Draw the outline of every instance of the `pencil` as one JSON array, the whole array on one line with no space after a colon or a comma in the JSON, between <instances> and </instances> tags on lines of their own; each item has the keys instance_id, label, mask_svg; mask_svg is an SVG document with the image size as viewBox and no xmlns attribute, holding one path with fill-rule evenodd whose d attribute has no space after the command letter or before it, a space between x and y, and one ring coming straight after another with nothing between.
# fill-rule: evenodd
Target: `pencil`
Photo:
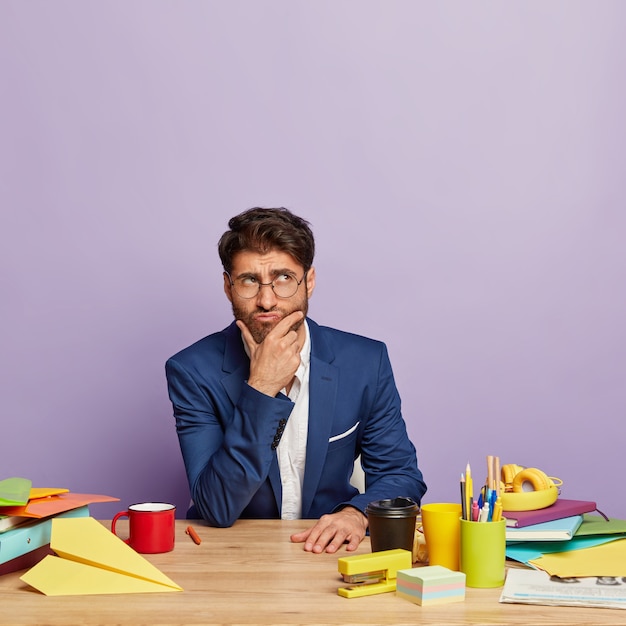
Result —
<instances>
[{"instance_id":1,"label":"pencil","mask_svg":"<svg viewBox=\"0 0 626 626\"><path fill-rule=\"evenodd\" d=\"M466 520L468 517L466 495L466 485L465 478L464 474L461 474L460 483L461 500L462 512L462 519Z\"/></svg>"},{"instance_id":2,"label":"pencil","mask_svg":"<svg viewBox=\"0 0 626 626\"><path fill-rule=\"evenodd\" d=\"M494 464L495 465L494 472L495 488L498 498L500 495L501 471L500 466L500 457L495 455Z\"/></svg>"}]
</instances>

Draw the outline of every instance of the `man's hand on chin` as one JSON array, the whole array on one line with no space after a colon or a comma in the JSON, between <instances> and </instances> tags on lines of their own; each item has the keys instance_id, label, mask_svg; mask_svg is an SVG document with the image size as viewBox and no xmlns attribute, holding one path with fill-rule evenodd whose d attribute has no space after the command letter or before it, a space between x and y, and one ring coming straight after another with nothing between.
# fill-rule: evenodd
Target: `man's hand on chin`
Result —
<instances>
[{"instance_id":1,"label":"man's hand on chin","mask_svg":"<svg viewBox=\"0 0 626 626\"><path fill-rule=\"evenodd\" d=\"M302 311L294 311L283 319L272 329L261 343L257 343L248 328L243 321L237 319L236 323L250 352L250 372L248 384L266 395L275 396L280 390L289 385L300 364L300 352L302 348L302 343L297 332L291 327L304 318Z\"/></svg>"},{"instance_id":2,"label":"man's hand on chin","mask_svg":"<svg viewBox=\"0 0 626 626\"><path fill-rule=\"evenodd\" d=\"M346 542L346 551L355 551L365 536L368 524L366 516L354 507L348 506L337 512L324 515L311 527L304 531L291 535L291 541L295 543L304 543L304 550L315 553L334 553Z\"/></svg>"}]
</instances>

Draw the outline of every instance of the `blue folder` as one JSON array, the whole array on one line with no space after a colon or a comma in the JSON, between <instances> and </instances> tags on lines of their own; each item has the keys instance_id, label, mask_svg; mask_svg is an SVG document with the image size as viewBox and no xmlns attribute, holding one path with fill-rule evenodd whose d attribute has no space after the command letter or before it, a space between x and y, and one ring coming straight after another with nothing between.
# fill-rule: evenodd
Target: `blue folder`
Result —
<instances>
[{"instance_id":1,"label":"blue folder","mask_svg":"<svg viewBox=\"0 0 626 626\"><path fill-rule=\"evenodd\" d=\"M55 517L89 517L89 511L88 504L80 507L66 511L57 515L42 519L38 519L34 518L32 523L28 523L7 531L0 533L0 565L50 543L52 520Z\"/></svg>"}]
</instances>

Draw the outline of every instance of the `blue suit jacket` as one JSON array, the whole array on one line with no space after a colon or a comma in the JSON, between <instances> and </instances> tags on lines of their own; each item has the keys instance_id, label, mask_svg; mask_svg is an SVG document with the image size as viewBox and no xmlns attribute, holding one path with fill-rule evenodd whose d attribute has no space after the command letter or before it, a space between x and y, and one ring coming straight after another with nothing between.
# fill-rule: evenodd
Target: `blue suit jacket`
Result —
<instances>
[{"instance_id":1,"label":"blue suit jacket","mask_svg":"<svg viewBox=\"0 0 626 626\"><path fill-rule=\"evenodd\" d=\"M230 526L239 518L279 518L281 505L281 482L275 449L294 404L285 396L269 397L248 386L249 363L239 330L233 321L227 329L204 338L170 358L166 364L166 374L182 453L192 496L197 512L213 526ZM383 343L318 325L308 318L311 341L310 398L306 466L303 485L302 518L312 519L350 505L363 511L370 501L407 495L419 503L426 490L417 462L415 449L408 437L386 347ZM361 494L349 483L355 458L360 454L366 478L366 492Z\"/></svg>"}]
</instances>

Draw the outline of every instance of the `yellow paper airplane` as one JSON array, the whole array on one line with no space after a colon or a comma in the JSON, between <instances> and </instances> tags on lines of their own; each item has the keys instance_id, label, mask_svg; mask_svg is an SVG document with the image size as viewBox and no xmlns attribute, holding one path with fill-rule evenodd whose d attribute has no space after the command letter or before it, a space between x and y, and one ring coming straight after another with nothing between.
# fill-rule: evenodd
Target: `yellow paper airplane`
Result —
<instances>
[{"instance_id":1,"label":"yellow paper airplane","mask_svg":"<svg viewBox=\"0 0 626 626\"><path fill-rule=\"evenodd\" d=\"M115 594L183 591L180 587L133 549L92 517L79 518L56 518L52 520L51 548L58 556L48 555L19 579L48 596L67 595Z\"/></svg>"}]
</instances>

